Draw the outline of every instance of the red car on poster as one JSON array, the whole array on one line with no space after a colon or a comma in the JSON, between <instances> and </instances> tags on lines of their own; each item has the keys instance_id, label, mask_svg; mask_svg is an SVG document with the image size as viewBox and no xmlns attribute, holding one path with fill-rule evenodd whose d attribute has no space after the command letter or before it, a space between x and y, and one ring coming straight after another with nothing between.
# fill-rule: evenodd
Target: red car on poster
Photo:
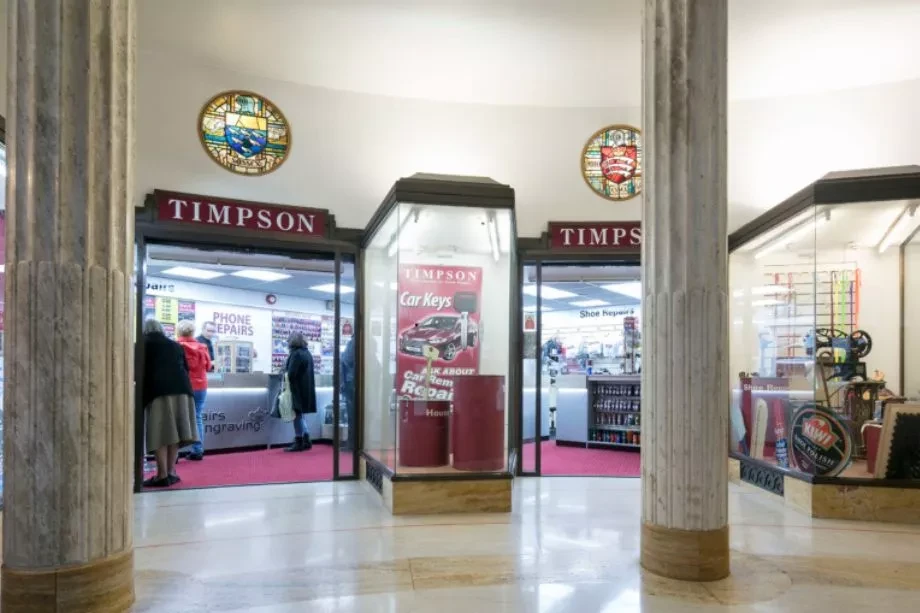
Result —
<instances>
[{"instance_id":1,"label":"red car on poster","mask_svg":"<svg viewBox=\"0 0 920 613\"><path fill-rule=\"evenodd\" d=\"M417 322L412 326L402 331L399 338L399 351L407 355L422 356L424 346L429 345L435 347L438 351L440 358L448 362L453 361L463 350L475 348L478 343L478 324L470 318L466 324L466 339L463 333L463 320L460 314L439 314L429 316Z\"/></svg>"}]
</instances>

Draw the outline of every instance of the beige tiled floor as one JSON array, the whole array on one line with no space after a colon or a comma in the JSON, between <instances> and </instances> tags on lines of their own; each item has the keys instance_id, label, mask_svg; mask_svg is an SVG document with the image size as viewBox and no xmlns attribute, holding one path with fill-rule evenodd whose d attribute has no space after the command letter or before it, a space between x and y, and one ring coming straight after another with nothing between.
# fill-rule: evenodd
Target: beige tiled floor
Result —
<instances>
[{"instance_id":1,"label":"beige tiled floor","mask_svg":"<svg viewBox=\"0 0 920 613\"><path fill-rule=\"evenodd\" d=\"M409 517L389 517L363 483L255 487L148 494L137 497L136 522L137 611L170 613L216 611L272 613L289 612L484 613L488 612L629 613L636 611L714 612L917 611L920 603L920 527L812 520L782 506L782 501L753 490L732 488L731 499L733 578L711 585L684 584L643 575L638 566L639 480L548 478L515 481L515 511L510 515Z\"/></svg>"}]
</instances>

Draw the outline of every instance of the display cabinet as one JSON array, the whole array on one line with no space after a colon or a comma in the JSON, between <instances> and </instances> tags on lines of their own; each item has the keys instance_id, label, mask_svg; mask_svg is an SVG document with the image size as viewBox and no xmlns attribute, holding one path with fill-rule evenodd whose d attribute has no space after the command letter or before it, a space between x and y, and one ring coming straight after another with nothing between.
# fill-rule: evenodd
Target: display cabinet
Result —
<instances>
[{"instance_id":1,"label":"display cabinet","mask_svg":"<svg viewBox=\"0 0 920 613\"><path fill-rule=\"evenodd\" d=\"M631 449L639 450L641 445L641 377L637 376L594 376L588 378L589 392L589 447Z\"/></svg>"},{"instance_id":2,"label":"display cabinet","mask_svg":"<svg viewBox=\"0 0 920 613\"><path fill-rule=\"evenodd\" d=\"M920 306L920 249L916 241L920 228L920 166L831 173L737 231L729 238L731 303L730 356L732 386L730 455L738 464L738 477L779 493L802 488L796 481L816 486L839 484L915 488L920 476L920 410L912 409L920 394L920 328L912 319L913 305Z\"/></svg>"},{"instance_id":3,"label":"display cabinet","mask_svg":"<svg viewBox=\"0 0 920 613\"><path fill-rule=\"evenodd\" d=\"M362 244L364 343L363 351L364 465L372 484L391 482L435 481L441 489L458 480L466 482L510 479L508 453L512 351L516 292L514 190L489 179L424 175L398 180L369 224ZM395 513L411 507L417 512L434 512L448 500L426 502L404 498L399 501L387 500ZM475 497L460 497L458 511L476 507ZM392 486L387 486L391 496L397 495Z\"/></svg>"}]
</instances>

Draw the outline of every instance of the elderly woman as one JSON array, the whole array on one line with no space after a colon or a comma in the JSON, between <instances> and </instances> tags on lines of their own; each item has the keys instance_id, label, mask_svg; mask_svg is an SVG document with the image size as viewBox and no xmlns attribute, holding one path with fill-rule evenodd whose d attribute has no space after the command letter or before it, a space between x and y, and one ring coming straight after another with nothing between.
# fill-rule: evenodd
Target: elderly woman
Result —
<instances>
[{"instance_id":1,"label":"elderly woman","mask_svg":"<svg viewBox=\"0 0 920 613\"><path fill-rule=\"evenodd\" d=\"M207 373L211 370L212 362L208 348L203 344L194 338L195 328L194 321L180 321L177 326L177 340L185 353L195 404L195 416L197 429L200 441L193 445L188 459L192 461L199 461L203 459L204 451L203 441L204 437L203 412L207 395L208 382Z\"/></svg>"},{"instance_id":2,"label":"elderly woman","mask_svg":"<svg viewBox=\"0 0 920 613\"><path fill-rule=\"evenodd\" d=\"M181 481L175 470L179 447L197 442L199 438L195 421L195 405L185 352L179 344L166 337L162 325L153 319L144 323L144 373L142 395L146 421L146 449L155 454L157 463L157 475L143 482L145 487L168 487Z\"/></svg>"},{"instance_id":3,"label":"elderly woman","mask_svg":"<svg viewBox=\"0 0 920 613\"><path fill-rule=\"evenodd\" d=\"M314 365L313 357L307 347L307 343L303 334L295 331L289 338L289 354L286 365L286 371L290 387L293 407L295 413L294 426L295 438L293 444L284 450L291 452L307 451L313 447L306 425L306 414L317 412Z\"/></svg>"}]
</instances>

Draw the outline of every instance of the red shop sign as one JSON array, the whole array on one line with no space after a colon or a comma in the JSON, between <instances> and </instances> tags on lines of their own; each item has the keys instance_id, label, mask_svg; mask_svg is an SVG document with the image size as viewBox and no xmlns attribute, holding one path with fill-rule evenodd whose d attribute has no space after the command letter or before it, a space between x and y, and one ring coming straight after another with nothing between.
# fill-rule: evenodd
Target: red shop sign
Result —
<instances>
[{"instance_id":1,"label":"red shop sign","mask_svg":"<svg viewBox=\"0 0 920 613\"><path fill-rule=\"evenodd\" d=\"M327 229L327 212L322 210L225 199L156 190L157 220L163 222L184 223L239 228L263 232L294 234L310 237L325 237Z\"/></svg>"},{"instance_id":2,"label":"red shop sign","mask_svg":"<svg viewBox=\"0 0 920 613\"><path fill-rule=\"evenodd\" d=\"M549 227L550 248L563 250L572 249L611 250L638 250L641 245L642 237L641 223L637 221L627 222L550 222Z\"/></svg>"}]
</instances>

